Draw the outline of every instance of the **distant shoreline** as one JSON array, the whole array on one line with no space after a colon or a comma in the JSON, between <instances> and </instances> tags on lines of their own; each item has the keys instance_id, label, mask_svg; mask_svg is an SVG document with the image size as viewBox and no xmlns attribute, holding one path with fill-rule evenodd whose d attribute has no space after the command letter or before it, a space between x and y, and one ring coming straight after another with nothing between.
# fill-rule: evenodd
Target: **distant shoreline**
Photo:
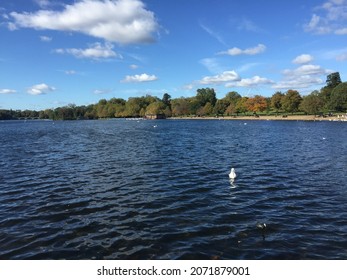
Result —
<instances>
[{"instance_id":1,"label":"distant shoreline","mask_svg":"<svg viewBox=\"0 0 347 280\"><path fill-rule=\"evenodd\" d=\"M289 115L285 116L281 115L277 116L271 115L272 116L264 115L259 115L258 117L254 116L226 116L214 117L208 116L204 117L192 116L168 117L167 120L227 120L234 121L232 120L239 121L310 121L314 122L319 121L347 122L347 114L340 114L340 115L321 117L323 116L303 115ZM24 119L0 120L0 122L13 121L57 121L59 120L49 119L27 118ZM139 117L134 118L100 118L94 120L115 120L119 119L130 120L144 120L147 118Z\"/></svg>"},{"instance_id":2,"label":"distant shoreline","mask_svg":"<svg viewBox=\"0 0 347 280\"><path fill-rule=\"evenodd\" d=\"M178 120L231 120L258 121L262 121L266 120L270 121L347 121L347 117L346 115L342 115L327 117L322 117L310 115L287 115L285 118L281 115L277 116L261 116L257 117L253 116L237 116L215 117L172 117L167 119Z\"/></svg>"}]
</instances>

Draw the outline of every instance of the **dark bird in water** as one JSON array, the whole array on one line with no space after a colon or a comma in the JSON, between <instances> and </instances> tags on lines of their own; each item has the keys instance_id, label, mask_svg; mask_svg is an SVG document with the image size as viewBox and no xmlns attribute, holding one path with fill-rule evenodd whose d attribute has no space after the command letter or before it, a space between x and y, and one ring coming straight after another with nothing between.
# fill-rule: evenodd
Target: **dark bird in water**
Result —
<instances>
[{"instance_id":1,"label":"dark bird in water","mask_svg":"<svg viewBox=\"0 0 347 280\"><path fill-rule=\"evenodd\" d=\"M265 237L266 229L267 228L265 223L257 223L257 230L258 228L261 232L261 236L262 235L264 241L265 241Z\"/></svg>"},{"instance_id":2,"label":"dark bird in water","mask_svg":"<svg viewBox=\"0 0 347 280\"><path fill-rule=\"evenodd\" d=\"M265 234L267 226L265 223L257 223L256 227L260 230L261 230L262 236L264 241L265 239Z\"/></svg>"}]
</instances>

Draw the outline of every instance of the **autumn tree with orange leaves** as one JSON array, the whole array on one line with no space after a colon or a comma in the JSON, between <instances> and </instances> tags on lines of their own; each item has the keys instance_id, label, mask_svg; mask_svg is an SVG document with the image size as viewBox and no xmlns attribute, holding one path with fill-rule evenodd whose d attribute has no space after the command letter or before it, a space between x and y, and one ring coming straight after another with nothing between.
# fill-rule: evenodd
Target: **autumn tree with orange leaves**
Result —
<instances>
[{"instance_id":1,"label":"autumn tree with orange leaves","mask_svg":"<svg viewBox=\"0 0 347 280\"><path fill-rule=\"evenodd\" d=\"M257 95L253 97L248 99L246 102L246 106L249 111L256 112L262 112L266 110L267 109L267 105L266 98L262 96L258 95Z\"/></svg>"}]
</instances>

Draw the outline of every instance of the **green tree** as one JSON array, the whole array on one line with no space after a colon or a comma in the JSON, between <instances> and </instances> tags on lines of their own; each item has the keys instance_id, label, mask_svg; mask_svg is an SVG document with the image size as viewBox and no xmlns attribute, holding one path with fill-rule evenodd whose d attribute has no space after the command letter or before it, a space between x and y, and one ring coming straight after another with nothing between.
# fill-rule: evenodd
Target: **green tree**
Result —
<instances>
[{"instance_id":1,"label":"green tree","mask_svg":"<svg viewBox=\"0 0 347 280\"><path fill-rule=\"evenodd\" d=\"M190 105L188 99L181 97L182 98L173 99L171 102L172 111L172 115L177 117L178 116L190 115Z\"/></svg>"},{"instance_id":2,"label":"green tree","mask_svg":"<svg viewBox=\"0 0 347 280\"><path fill-rule=\"evenodd\" d=\"M196 98L201 107L205 106L207 103L211 103L212 106L215 106L217 100L216 95L216 94L213 88L205 88L201 89L198 89L197 91Z\"/></svg>"},{"instance_id":3,"label":"green tree","mask_svg":"<svg viewBox=\"0 0 347 280\"><path fill-rule=\"evenodd\" d=\"M113 104L118 104L125 105L126 102L127 101L121 98L112 98L107 102Z\"/></svg>"},{"instance_id":4,"label":"green tree","mask_svg":"<svg viewBox=\"0 0 347 280\"><path fill-rule=\"evenodd\" d=\"M303 97L302 101L300 105L300 110L308 114L315 115L317 115L323 109L324 103L321 97L320 96L318 91L313 91L312 93L304 97Z\"/></svg>"},{"instance_id":5,"label":"green tree","mask_svg":"<svg viewBox=\"0 0 347 280\"><path fill-rule=\"evenodd\" d=\"M76 106L75 109L75 113L76 119L85 119L84 115L85 115L87 107L85 106Z\"/></svg>"},{"instance_id":6,"label":"green tree","mask_svg":"<svg viewBox=\"0 0 347 280\"><path fill-rule=\"evenodd\" d=\"M107 104L107 100L105 99L100 99L98 103L98 105L105 106Z\"/></svg>"},{"instance_id":7,"label":"green tree","mask_svg":"<svg viewBox=\"0 0 347 280\"><path fill-rule=\"evenodd\" d=\"M341 83L333 89L328 107L333 110L340 112L346 112L347 110L347 82L343 82L345 83Z\"/></svg>"},{"instance_id":8,"label":"green tree","mask_svg":"<svg viewBox=\"0 0 347 280\"><path fill-rule=\"evenodd\" d=\"M111 98L108 102L108 110L107 108L109 118L113 117L120 118L118 117L123 117L124 115L126 101L124 99L120 98Z\"/></svg>"},{"instance_id":9,"label":"green tree","mask_svg":"<svg viewBox=\"0 0 347 280\"><path fill-rule=\"evenodd\" d=\"M170 108L171 108L171 97L168 93L164 93L162 100L163 103Z\"/></svg>"},{"instance_id":10,"label":"green tree","mask_svg":"<svg viewBox=\"0 0 347 280\"><path fill-rule=\"evenodd\" d=\"M202 106L197 97L190 97L192 98L188 98L189 106L189 114L192 115L196 115L198 114L198 110L205 105Z\"/></svg>"},{"instance_id":11,"label":"green tree","mask_svg":"<svg viewBox=\"0 0 347 280\"><path fill-rule=\"evenodd\" d=\"M227 116L235 114L237 111L236 106L237 104L241 99L242 98L240 94L235 91L231 91L226 94L225 97L217 101L215 108L216 112L219 112L223 110L224 108L224 114L229 115Z\"/></svg>"},{"instance_id":12,"label":"green tree","mask_svg":"<svg viewBox=\"0 0 347 280\"><path fill-rule=\"evenodd\" d=\"M84 114L84 118L89 119L97 119L96 105L91 104L86 107L86 110Z\"/></svg>"},{"instance_id":13,"label":"green tree","mask_svg":"<svg viewBox=\"0 0 347 280\"><path fill-rule=\"evenodd\" d=\"M332 93L335 87L341 84L341 80L339 72L335 72L328 75L326 81L327 85L320 90L320 94L319 94L324 103L324 109L326 110L330 110L331 108L330 100L331 98Z\"/></svg>"},{"instance_id":14,"label":"green tree","mask_svg":"<svg viewBox=\"0 0 347 280\"><path fill-rule=\"evenodd\" d=\"M231 91L233 92L228 92L224 98L223 99L230 103L233 103L235 106L238 101L239 100L241 99L241 95L235 91Z\"/></svg>"},{"instance_id":15,"label":"green tree","mask_svg":"<svg viewBox=\"0 0 347 280\"><path fill-rule=\"evenodd\" d=\"M117 118L124 117L125 105L124 103L124 105L119 103L120 104L114 104L114 107L115 111L114 116Z\"/></svg>"},{"instance_id":16,"label":"green tree","mask_svg":"<svg viewBox=\"0 0 347 280\"><path fill-rule=\"evenodd\" d=\"M167 117L171 117L172 115L172 111L170 107L166 107L164 110L164 115Z\"/></svg>"},{"instance_id":17,"label":"green tree","mask_svg":"<svg viewBox=\"0 0 347 280\"><path fill-rule=\"evenodd\" d=\"M247 102L249 98L247 97L244 97L240 98L237 102L235 107L236 111L236 114L243 113L244 115L247 111Z\"/></svg>"},{"instance_id":18,"label":"green tree","mask_svg":"<svg viewBox=\"0 0 347 280\"><path fill-rule=\"evenodd\" d=\"M9 120L13 119L11 112L8 110L0 110L0 120Z\"/></svg>"},{"instance_id":19,"label":"green tree","mask_svg":"<svg viewBox=\"0 0 347 280\"><path fill-rule=\"evenodd\" d=\"M107 110L106 106L107 102L106 104L101 104L100 101L97 105L97 117L100 118L107 118Z\"/></svg>"},{"instance_id":20,"label":"green tree","mask_svg":"<svg viewBox=\"0 0 347 280\"><path fill-rule=\"evenodd\" d=\"M140 114L135 116L138 117L136 116L144 117L146 115L146 111L145 108L141 108L139 113Z\"/></svg>"},{"instance_id":21,"label":"green tree","mask_svg":"<svg viewBox=\"0 0 347 280\"><path fill-rule=\"evenodd\" d=\"M54 110L55 114L55 118L61 120L72 120L76 119L74 115L74 112L72 107L68 106L63 106L65 107L59 107Z\"/></svg>"},{"instance_id":22,"label":"green tree","mask_svg":"<svg viewBox=\"0 0 347 280\"><path fill-rule=\"evenodd\" d=\"M298 112L300 103L302 99L298 91L294 90L288 90L282 100L282 108L287 112L291 113Z\"/></svg>"},{"instance_id":23,"label":"green tree","mask_svg":"<svg viewBox=\"0 0 347 280\"><path fill-rule=\"evenodd\" d=\"M115 117L116 111L116 105L109 102L108 103L106 106L106 110L107 118L111 118Z\"/></svg>"},{"instance_id":24,"label":"green tree","mask_svg":"<svg viewBox=\"0 0 347 280\"><path fill-rule=\"evenodd\" d=\"M205 106L199 108L197 112L198 115L202 116L206 116L211 115L213 111L213 107L211 103L209 102L205 104Z\"/></svg>"},{"instance_id":25,"label":"green tree","mask_svg":"<svg viewBox=\"0 0 347 280\"><path fill-rule=\"evenodd\" d=\"M335 88L337 86L341 83L341 80L339 72L336 72L332 73L327 76L327 81L326 79L327 86L331 88Z\"/></svg>"},{"instance_id":26,"label":"green tree","mask_svg":"<svg viewBox=\"0 0 347 280\"><path fill-rule=\"evenodd\" d=\"M146 109L145 108L152 103L154 103L158 101L159 101L161 100L157 97L155 97L151 95L147 94L146 96L142 97L139 98L139 100L141 108L142 108Z\"/></svg>"},{"instance_id":27,"label":"green tree","mask_svg":"<svg viewBox=\"0 0 347 280\"><path fill-rule=\"evenodd\" d=\"M153 103L152 103L147 106L146 111L146 115L149 114L151 115L164 114L164 113L166 106L163 101L158 101Z\"/></svg>"},{"instance_id":28,"label":"green tree","mask_svg":"<svg viewBox=\"0 0 347 280\"><path fill-rule=\"evenodd\" d=\"M235 104L234 103L230 103L230 104L226 109L225 114L228 116L233 115L237 113L237 109Z\"/></svg>"},{"instance_id":29,"label":"green tree","mask_svg":"<svg viewBox=\"0 0 347 280\"><path fill-rule=\"evenodd\" d=\"M138 117L145 114L143 112L140 114L141 109L144 109L141 107L143 100L140 98L129 98L125 105L124 116L127 117Z\"/></svg>"},{"instance_id":30,"label":"green tree","mask_svg":"<svg viewBox=\"0 0 347 280\"><path fill-rule=\"evenodd\" d=\"M332 91L333 91L333 88L326 86L322 88L321 89L319 93L319 95L322 100L324 104L324 109L328 110L329 109L329 105Z\"/></svg>"},{"instance_id":31,"label":"green tree","mask_svg":"<svg viewBox=\"0 0 347 280\"><path fill-rule=\"evenodd\" d=\"M47 109L45 110L41 110L39 113L39 118L42 119L50 119L49 111Z\"/></svg>"},{"instance_id":32,"label":"green tree","mask_svg":"<svg viewBox=\"0 0 347 280\"><path fill-rule=\"evenodd\" d=\"M230 102L229 102L224 98L222 99L217 100L216 104L215 104L213 112L215 113L213 114L220 115L224 115L226 110L230 104Z\"/></svg>"},{"instance_id":33,"label":"green tree","mask_svg":"<svg viewBox=\"0 0 347 280\"><path fill-rule=\"evenodd\" d=\"M285 95L281 92L276 92L271 98L271 106L276 112L277 114L282 108L282 100L284 96Z\"/></svg>"}]
</instances>

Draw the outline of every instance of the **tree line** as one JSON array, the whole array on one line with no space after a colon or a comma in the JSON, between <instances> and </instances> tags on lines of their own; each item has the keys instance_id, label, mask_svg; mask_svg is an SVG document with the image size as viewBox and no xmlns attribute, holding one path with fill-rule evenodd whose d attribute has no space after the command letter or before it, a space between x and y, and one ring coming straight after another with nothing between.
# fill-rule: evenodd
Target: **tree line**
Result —
<instances>
[{"instance_id":1,"label":"tree line","mask_svg":"<svg viewBox=\"0 0 347 280\"><path fill-rule=\"evenodd\" d=\"M330 112L347 112L347 82L342 82L338 71L327 76L326 85L319 90L316 90L305 96L301 96L297 90L289 90L286 92L276 92L270 97L264 97L260 95L256 95L252 97L241 96L238 92L234 91L228 92L222 99L217 99L214 88L204 88L198 89L195 96L191 97L183 97L172 99L170 94L166 93L160 98L149 95L138 97L132 97L127 100L121 98L101 99L98 103L86 106L77 106L73 104L66 106L38 111L32 110L0 110L0 119L4 120L19 119L41 119L64 120L92 119L109 118L145 117L147 115L156 115L160 114L169 117L192 116L228 116L254 114L294 114L299 112L312 115L323 114Z\"/></svg>"}]
</instances>

